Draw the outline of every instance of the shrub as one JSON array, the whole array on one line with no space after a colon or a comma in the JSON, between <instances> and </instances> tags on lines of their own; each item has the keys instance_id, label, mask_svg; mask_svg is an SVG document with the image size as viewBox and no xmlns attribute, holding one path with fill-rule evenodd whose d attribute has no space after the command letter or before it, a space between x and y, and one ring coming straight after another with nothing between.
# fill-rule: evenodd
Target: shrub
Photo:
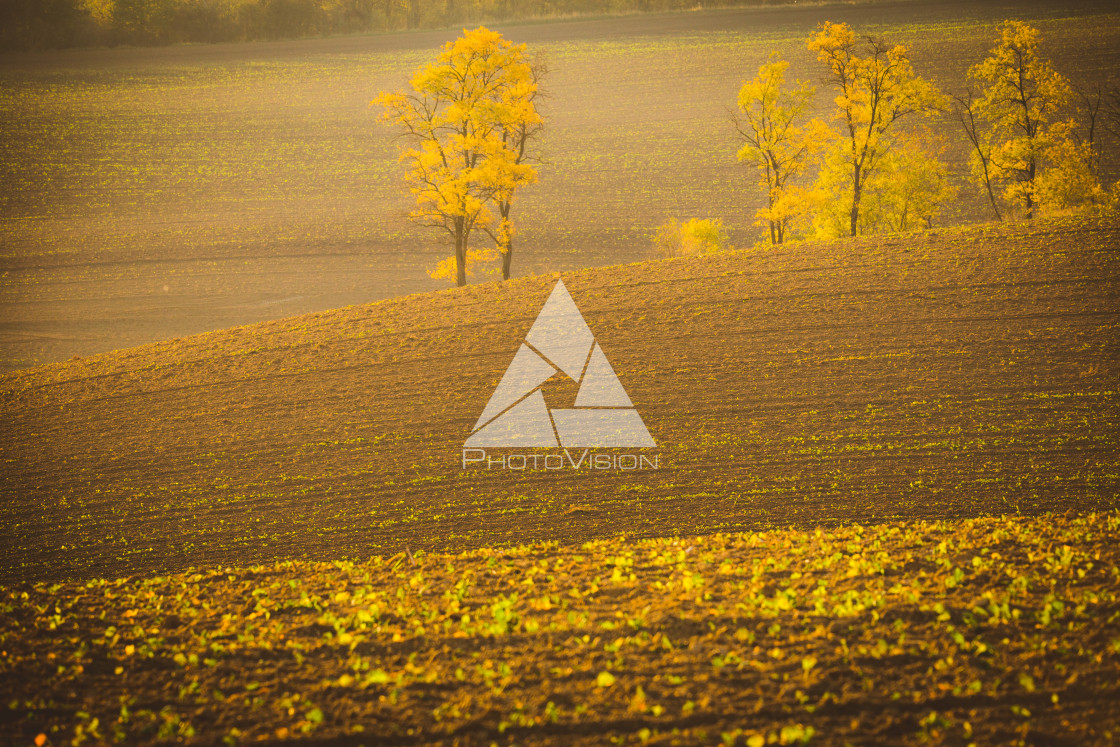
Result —
<instances>
[{"instance_id":1,"label":"shrub","mask_svg":"<svg viewBox=\"0 0 1120 747\"><path fill-rule=\"evenodd\" d=\"M729 251L730 246L728 237L724 230L722 220L692 219L684 223L678 222L674 217L658 228L654 240L654 246L658 255L664 257L697 256Z\"/></svg>"}]
</instances>

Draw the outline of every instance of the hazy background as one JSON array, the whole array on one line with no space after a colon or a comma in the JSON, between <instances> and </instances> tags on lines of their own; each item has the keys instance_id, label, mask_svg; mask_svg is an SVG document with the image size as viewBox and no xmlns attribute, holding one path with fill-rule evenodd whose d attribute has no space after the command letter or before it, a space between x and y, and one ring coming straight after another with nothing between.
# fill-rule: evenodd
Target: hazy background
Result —
<instances>
[{"instance_id":1,"label":"hazy background","mask_svg":"<svg viewBox=\"0 0 1120 747\"><path fill-rule=\"evenodd\" d=\"M399 144L368 104L380 90L402 88L415 68L434 59L439 45L461 33L455 29L304 41L58 52L0 57L0 370L10 370L210 330L445 287L424 273L450 251L442 235L414 226L405 218L411 202L397 158ZM1108 83L1120 68L1120 17L1104 2L1059 7L1051 3L908 3L879 5L710 11L498 26L508 37L548 56L550 68L540 183L524 190L513 214L519 229L513 266L515 276L646 259L653 229L667 218L722 218L737 246L749 246L762 237L752 218L761 198L750 171L735 161L736 137L729 117L739 87L775 49L791 60L791 74L819 82L822 70L804 44L821 20L848 21L858 30L909 46L916 69L948 92L962 90L965 71L991 48L1000 19L1013 16L1039 25L1043 48L1075 83ZM987 219L979 194L966 185L945 223ZM946 158L961 172L966 154L954 121L941 123L954 146ZM815 102L823 115L834 95L821 85Z\"/></svg>"}]
</instances>

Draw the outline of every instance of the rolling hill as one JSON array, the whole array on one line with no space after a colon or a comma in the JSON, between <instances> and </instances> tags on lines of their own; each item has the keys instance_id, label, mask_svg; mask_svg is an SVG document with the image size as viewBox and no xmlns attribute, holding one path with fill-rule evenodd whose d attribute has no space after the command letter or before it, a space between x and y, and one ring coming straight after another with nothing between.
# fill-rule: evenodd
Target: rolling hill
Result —
<instances>
[{"instance_id":1,"label":"rolling hill","mask_svg":"<svg viewBox=\"0 0 1120 747\"><path fill-rule=\"evenodd\" d=\"M398 133L377 121L379 110L369 104L380 91L399 90L461 27L436 31L262 43L81 50L0 59L0 371L20 369L161 340L400 296L433 288L425 272L450 253L437 235L405 218L414 203L403 180ZM1002 20L1015 17L1039 28L1042 51L1062 74L1086 91L1108 91L1120 66L1120 12L1108 0L951 0L773 4L762 7L500 25L503 34L549 60L540 182L519 196L514 218L519 236L513 267L518 276L640 261L653 231L669 217L721 219L734 242L746 245L762 236L753 216L765 199L750 168L735 158L741 143L727 116L741 86L775 51L790 62L788 76L820 84L809 114L831 121L834 92L821 78L825 69L805 44L821 21L839 22L909 49L916 71L947 93L963 94L967 69L989 53ZM987 220L989 209L968 178L967 139L949 111L926 122L946 149L943 157L961 193L936 219L939 226ZM1098 122L1102 179L1107 186L1120 177L1120 143Z\"/></svg>"},{"instance_id":2,"label":"rolling hill","mask_svg":"<svg viewBox=\"0 0 1120 747\"><path fill-rule=\"evenodd\" d=\"M503 470L461 465L463 443L556 281L555 274L429 293L182 338L3 375L0 379L0 581L106 577L289 559L335 560L410 551L460 550L546 540L570 543L618 536L653 537L781 527L1116 508L1120 475L1120 293L1120 226L1114 218L1069 218L833 242L792 244L771 250L649 262L564 273L563 279L655 440L658 470ZM559 384L545 393L560 405L573 392Z\"/></svg>"}]
</instances>

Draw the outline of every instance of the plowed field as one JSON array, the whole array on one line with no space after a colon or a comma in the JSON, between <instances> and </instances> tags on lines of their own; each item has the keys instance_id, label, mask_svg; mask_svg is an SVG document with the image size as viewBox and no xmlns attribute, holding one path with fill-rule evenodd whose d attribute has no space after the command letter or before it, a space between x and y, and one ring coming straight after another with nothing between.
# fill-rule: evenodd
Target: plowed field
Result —
<instances>
[{"instance_id":1,"label":"plowed field","mask_svg":"<svg viewBox=\"0 0 1120 747\"><path fill-rule=\"evenodd\" d=\"M656 442L660 468L634 471L461 469L462 445L556 281L553 275L415 296L181 339L7 375L3 379L0 577L15 580L105 576L297 558L333 560L412 550L452 550L542 540L577 542L618 534L647 537L787 526L1115 508L1120 474L1118 296L1120 229L1114 220L1084 219L978 228L650 263L565 273L565 283ZM564 407L562 388L548 405Z\"/></svg>"}]
</instances>

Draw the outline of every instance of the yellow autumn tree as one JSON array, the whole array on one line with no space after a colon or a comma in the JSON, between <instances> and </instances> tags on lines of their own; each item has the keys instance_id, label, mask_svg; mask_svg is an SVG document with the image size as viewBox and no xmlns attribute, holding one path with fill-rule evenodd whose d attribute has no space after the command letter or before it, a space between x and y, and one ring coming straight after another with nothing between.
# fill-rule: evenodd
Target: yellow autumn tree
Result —
<instances>
[{"instance_id":1,"label":"yellow autumn tree","mask_svg":"<svg viewBox=\"0 0 1120 747\"><path fill-rule=\"evenodd\" d=\"M842 201L845 218L842 225L844 233L854 236L871 223L863 214L865 193L876 181L884 184L884 171L905 161L889 157L896 144L901 120L935 112L944 105L944 98L933 85L915 74L906 47L889 45L872 37L858 38L847 24L825 22L807 45L828 68L830 80L839 92L835 101L842 134L826 156L821 180L817 186L817 203Z\"/></svg>"},{"instance_id":2,"label":"yellow autumn tree","mask_svg":"<svg viewBox=\"0 0 1120 747\"><path fill-rule=\"evenodd\" d=\"M548 71L544 58L538 56L529 62L530 77L509 92L509 99L517 114L501 124L501 135L508 157L505 163L512 169L520 169L538 160L532 149L544 128L543 121L535 105L541 93L540 84ZM510 215L518 187L535 180L536 175L522 177L517 173L510 172L507 177L499 180L500 185L493 196L498 212L498 222L496 226L486 226L485 229L494 242L497 253L501 260L502 279L509 280L513 251L513 241L516 231Z\"/></svg>"},{"instance_id":3,"label":"yellow autumn tree","mask_svg":"<svg viewBox=\"0 0 1120 747\"><path fill-rule=\"evenodd\" d=\"M766 206L757 211L758 224L769 228L771 244L781 244L788 236L789 223L805 203L791 182L803 172L812 156L830 136L825 124L815 119L803 125L801 121L814 93L813 87L799 79L791 89L784 84L788 63L774 54L759 70L755 78L743 85L738 94L738 115L733 119L743 142L737 158L755 167L758 174L758 184L766 196Z\"/></svg>"},{"instance_id":4,"label":"yellow autumn tree","mask_svg":"<svg viewBox=\"0 0 1120 747\"><path fill-rule=\"evenodd\" d=\"M537 85L523 45L514 45L499 34L481 26L444 45L435 63L421 68L411 79L411 92L382 93L372 102L383 107L382 120L402 130L407 143L400 159L408 166L407 179L417 204L410 216L414 221L446 231L454 247L454 278L457 285L466 285L471 234L477 229L488 229L495 221L489 206L497 199L510 201L519 187L536 180L536 170L512 149L507 133L520 125L532 126L540 121L532 101Z\"/></svg>"},{"instance_id":5,"label":"yellow autumn tree","mask_svg":"<svg viewBox=\"0 0 1120 747\"><path fill-rule=\"evenodd\" d=\"M1008 20L1001 27L999 40L987 58L970 68L968 75L971 83L979 87L979 96L973 101L970 91L966 115L973 118L972 130L965 126L973 146L973 173L987 190L995 208L992 185L1002 185L1002 196L1012 203L1020 205L1028 219L1033 217L1038 203L1038 184L1044 157L1055 141L1052 127L1072 95L1069 84L1038 51L1038 31L1024 22ZM1063 156L1074 157L1079 154L1076 149L1068 149Z\"/></svg>"},{"instance_id":6,"label":"yellow autumn tree","mask_svg":"<svg viewBox=\"0 0 1120 747\"><path fill-rule=\"evenodd\" d=\"M939 157L946 147L934 134L924 131L901 135L885 157L883 167L874 174L868 185L867 198L866 223L874 230L902 232L932 227L943 206L955 197L957 190L951 183L948 167Z\"/></svg>"},{"instance_id":7,"label":"yellow autumn tree","mask_svg":"<svg viewBox=\"0 0 1120 747\"><path fill-rule=\"evenodd\" d=\"M1079 139L1075 124L1072 120L1057 123L1050 128L1047 151L1047 168L1037 175L1033 194L1039 208L1048 213L1055 213L1102 205L1108 202L1107 192L1102 186L1094 162L1095 157L1091 141Z\"/></svg>"},{"instance_id":8,"label":"yellow autumn tree","mask_svg":"<svg viewBox=\"0 0 1120 747\"><path fill-rule=\"evenodd\" d=\"M954 112L965 133L971 147L969 162L972 179L985 190L990 205L997 220L1003 220L994 188L995 168L992 161L995 145L991 131L984 126L978 114L976 102L976 92L970 85L964 95L954 95Z\"/></svg>"},{"instance_id":9,"label":"yellow autumn tree","mask_svg":"<svg viewBox=\"0 0 1120 747\"><path fill-rule=\"evenodd\" d=\"M944 206L955 196L956 190L951 184L947 165L938 158L940 151L931 150L929 143L936 143L936 138L928 133L899 135L882 157L878 167L865 176L859 215L858 234L863 235L879 232L904 232L931 227ZM851 173L842 140L837 140L824 158L813 192L808 196L812 203L812 224L817 237L838 237L850 234L850 204L840 198L851 190Z\"/></svg>"}]
</instances>

